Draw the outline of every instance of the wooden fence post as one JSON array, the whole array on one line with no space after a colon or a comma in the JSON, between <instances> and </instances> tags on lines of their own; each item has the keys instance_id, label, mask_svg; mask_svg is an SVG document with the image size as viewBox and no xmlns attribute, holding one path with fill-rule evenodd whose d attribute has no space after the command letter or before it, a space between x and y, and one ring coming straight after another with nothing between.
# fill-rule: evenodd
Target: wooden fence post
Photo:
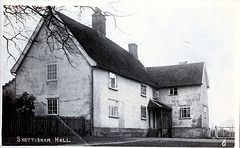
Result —
<instances>
[{"instance_id":1,"label":"wooden fence post","mask_svg":"<svg viewBox=\"0 0 240 148\"><path fill-rule=\"evenodd\" d=\"M215 128L215 138L218 138L218 129L216 125Z\"/></svg>"}]
</instances>

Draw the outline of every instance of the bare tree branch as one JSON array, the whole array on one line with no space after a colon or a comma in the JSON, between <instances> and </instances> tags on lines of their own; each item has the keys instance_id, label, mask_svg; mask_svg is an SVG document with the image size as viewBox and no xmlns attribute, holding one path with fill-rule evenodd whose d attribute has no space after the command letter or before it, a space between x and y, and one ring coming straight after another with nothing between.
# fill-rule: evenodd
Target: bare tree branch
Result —
<instances>
[{"instance_id":1,"label":"bare tree branch","mask_svg":"<svg viewBox=\"0 0 240 148\"><path fill-rule=\"evenodd\" d=\"M15 62L17 58L16 58L10 50L10 46L14 46L21 54L24 54L20 45L22 41L28 41L32 42L30 36L31 33L28 32L32 31L28 25L29 21L33 21L38 22L43 17L45 24L46 35L47 35L46 39L46 43L49 47L49 51L56 57L54 58L60 58L54 53L57 51L62 51L70 65L74 68L76 68L74 64L74 59L79 53L76 48L73 40L72 39L72 34L67 28L61 20L56 17L54 12L57 11L61 12L65 10L65 7L61 7L47 6L48 7L40 6L35 6L13 5L3 5L4 11L3 13L5 17L4 26L10 28L12 34L8 33L9 32L4 32L3 38L5 39L6 43L6 49L9 56L8 58L13 58ZM124 16L116 15L110 12L104 11L102 15L113 17L114 21L115 27L125 34L121 29L117 26L116 17L126 17ZM84 10L89 9L94 12L98 12L102 10L89 6L74 6L79 9L79 14L81 14ZM35 58L41 60L45 60L38 57L29 56L27 57Z\"/></svg>"}]
</instances>

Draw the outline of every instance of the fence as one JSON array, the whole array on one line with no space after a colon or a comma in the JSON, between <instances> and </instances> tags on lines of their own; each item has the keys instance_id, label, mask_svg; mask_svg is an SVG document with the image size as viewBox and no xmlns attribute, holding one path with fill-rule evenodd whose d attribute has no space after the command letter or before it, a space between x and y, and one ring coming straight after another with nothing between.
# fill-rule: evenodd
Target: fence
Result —
<instances>
[{"instance_id":1,"label":"fence","mask_svg":"<svg viewBox=\"0 0 240 148\"><path fill-rule=\"evenodd\" d=\"M234 138L235 136L235 129L232 125L232 127L219 127L215 126L214 134L216 138Z\"/></svg>"},{"instance_id":2,"label":"fence","mask_svg":"<svg viewBox=\"0 0 240 148\"><path fill-rule=\"evenodd\" d=\"M74 131L79 135L83 135L86 133L85 122L86 122L84 117L67 117L49 116L41 116L33 117L35 116L25 117L19 117L13 116L15 117L9 117L3 118L2 130L4 136L11 136L32 135L30 136L39 135L46 135L50 136L59 135L72 135L73 133L70 129L70 128Z\"/></svg>"}]
</instances>

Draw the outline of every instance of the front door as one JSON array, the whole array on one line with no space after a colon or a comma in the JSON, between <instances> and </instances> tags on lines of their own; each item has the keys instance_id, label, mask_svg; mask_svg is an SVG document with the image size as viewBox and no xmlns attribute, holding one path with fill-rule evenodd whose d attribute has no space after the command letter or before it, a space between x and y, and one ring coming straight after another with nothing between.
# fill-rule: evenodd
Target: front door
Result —
<instances>
[{"instance_id":1,"label":"front door","mask_svg":"<svg viewBox=\"0 0 240 148\"><path fill-rule=\"evenodd\" d=\"M149 110L149 127L152 129L156 129L157 120L156 119L156 112L153 108L152 110Z\"/></svg>"}]
</instances>

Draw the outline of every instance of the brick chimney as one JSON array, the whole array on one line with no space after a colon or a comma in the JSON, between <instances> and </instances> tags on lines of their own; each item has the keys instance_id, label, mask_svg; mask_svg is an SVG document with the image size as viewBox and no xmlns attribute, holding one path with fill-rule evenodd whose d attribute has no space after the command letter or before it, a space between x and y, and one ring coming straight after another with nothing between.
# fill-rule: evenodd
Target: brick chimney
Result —
<instances>
[{"instance_id":1,"label":"brick chimney","mask_svg":"<svg viewBox=\"0 0 240 148\"><path fill-rule=\"evenodd\" d=\"M101 35L105 37L106 35L106 19L104 15L103 15L101 10L99 8L95 7L95 13L92 14L92 28L96 31Z\"/></svg>"},{"instance_id":2,"label":"brick chimney","mask_svg":"<svg viewBox=\"0 0 240 148\"><path fill-rule=\"evenodd\" d=\"M188 61L183 61L178 63L180 64L178 65L182 65L187 64Z\"/></svg>"},{"instance_id":3,"label":"brick chimney","mask_svg":"<svg viewBox=\"0 0 240 148\"><path fill-rule=\"evenodd\" d=\"M138 58L138 53L137 46L138 48L137 44L133 43L129 43L131 44L128 44L129 49L129 53L131 53L137 60Z\"/></svg>"}]
</instances>

